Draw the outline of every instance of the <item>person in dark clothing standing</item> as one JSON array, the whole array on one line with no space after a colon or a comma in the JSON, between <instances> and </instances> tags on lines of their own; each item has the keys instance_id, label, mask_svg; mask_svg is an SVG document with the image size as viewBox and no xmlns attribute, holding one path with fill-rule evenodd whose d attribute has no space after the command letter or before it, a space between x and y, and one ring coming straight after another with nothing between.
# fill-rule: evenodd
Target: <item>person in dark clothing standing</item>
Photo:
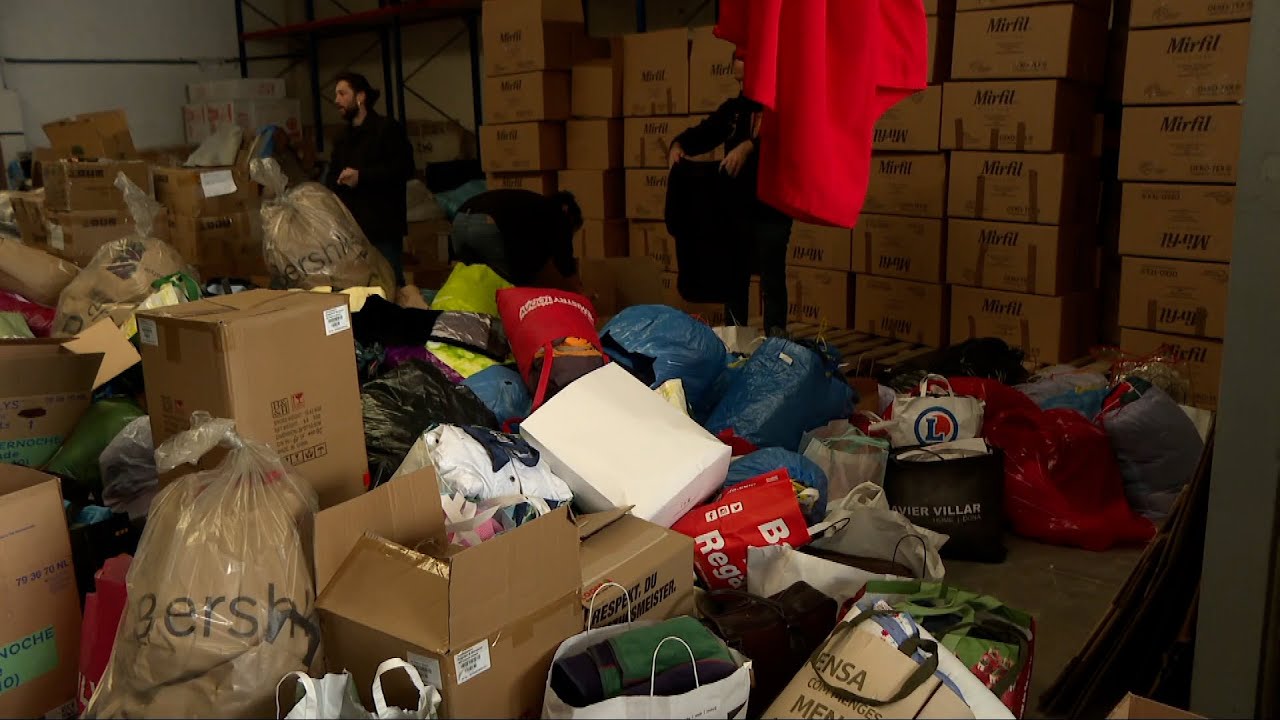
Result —
<instances>
[{"instance_id":1,"label":"person in dark clothing standing","mask_svg":"<svg viewBox=\"0 0 1280 720\"><path fill-rule=\"evenodd\" d=\"M789 216L761 202L757 197L759 128L762 106L741 94L726 101L709 117L678 135L670 147L669 165L673 167L687 155L704 155L723 143L726 155L720 166L732 185L732 193L742 210L726 218L738 237L746 239L747 244L736 257L727 259L729 270L733 275L733 297L726 304L726 323L743 326L748 320L750 277L753 264L760 272L765 330L771 336L786 334L788 307L786 280L786 258L792 223ZM734 59L734 75L741 83L744 69L742 61Z\"/></svg>"},{"instance_id":2,"label":"person in dark clothing standing","mask_svg":"<svg viewBox=\"0 0 1280 720\"><path fill-rule=\"evenodd\" d=\"M581 209L571 193L561 192L548 196L524 189L496 189L478 194L462 204L453 221L451 243L454 259L465 264L485 264L513 285L547 287L583 293L573 248L573 236L583 225Z\"/></svg>"},{"instance_id":3,"label":"person in dark clothing standing","mask_svg":"<svg viewBox=\"0 0 1280 720\"><path fill-rule=\"evenodd\" d=\"M347 126L336 136L325 184L336 193L350 211L369 240L387 259L395 270L397 285L404 285L402 258L404 238L407 234L406 183L414 177L413 153L405 130L399 123L376 112L373 107L380 95L361 74L343 72L336 81L335 101Z\"/></svg>"}]
</instances>

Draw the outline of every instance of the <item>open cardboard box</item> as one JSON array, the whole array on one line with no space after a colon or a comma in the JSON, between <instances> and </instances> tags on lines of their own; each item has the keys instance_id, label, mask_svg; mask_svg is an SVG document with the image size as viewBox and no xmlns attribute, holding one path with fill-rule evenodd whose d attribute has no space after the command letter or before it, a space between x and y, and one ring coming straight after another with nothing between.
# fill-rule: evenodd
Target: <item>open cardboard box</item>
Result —
<instances>
[{"instance_id":1,"label":"open cardboard box","mask_svg":"<svg viewBox=\"0 0 1280 720\"><path fill-rule=\"evenodd\" d=\"M678 615L694 593L694 543L693 538L630 515L630 506L577 517L576 521L581 539L580 557L582 584L582 604L585 614L583 630L598 628L637 619L662 620ZM626 597L621 590L610 583L626 588Z\"/></svg>"},{"instance_id":2,"label":"open cardboard box","mask_svg":"<svg viewBox=\"0 0 1280 720\"><path fill-rule=\"evenodd\" d=\"M125 111L120 109L78 115L48 123L42 126L57 158L105 159L130 159L137 156Z\"/></svg>"}]
</instances>

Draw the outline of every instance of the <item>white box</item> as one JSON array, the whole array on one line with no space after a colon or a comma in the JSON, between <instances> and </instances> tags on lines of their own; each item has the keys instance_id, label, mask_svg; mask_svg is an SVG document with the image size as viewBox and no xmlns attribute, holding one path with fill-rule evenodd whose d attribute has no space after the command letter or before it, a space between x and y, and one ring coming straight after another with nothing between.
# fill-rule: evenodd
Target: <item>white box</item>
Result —
<instances>
[{"instance_id":1,"label":"white box","mask_svg":"<svg viewBox=\"0 0 1280 720\"><path fill-rule=\"evenodd\" d=\"M216 133L223 125L231 124L238 125L248 133L254 133L266 125L277 125L285 128L289 135L295 139L301 139L300 103L295 99L249 100L242 99L209 103L205 106L209 133Z\"/></svg>"},{"instance_id":2,"label":"white box","mask_svg":"<svg viewBox=\"0 0 1280 720\"><path fill-rule=\"evenodd\" d=\"M243 99L282 99L286 98L285 81L279 78L237 78L188 84L188 100L192 103L201 103Z\"/></svg>"},{"instance_id":3,"label":"white box","mask_svg":"<svg viewBox=\"0 0 1280 720\"><path fill-rule=\"evenodd\" d=\"M542 454L554 472L568 484L583 512L597 512L634 505L632 515L667 528L722 487L730 462L731 449L614 362L574 381L520 424L521 435Z\"/></svg>"},{"instance_id":4,"label":"white box","mask_svg":"<svg viewBox=\"0 0 1280 720\"><path fill-rule=\"evenodd\" d=\"M206 113L206 106L199 104L188 104L182 106L185 139L188 144L199 144L211 135L209 119Z\"/></svg>"}]
</instances>

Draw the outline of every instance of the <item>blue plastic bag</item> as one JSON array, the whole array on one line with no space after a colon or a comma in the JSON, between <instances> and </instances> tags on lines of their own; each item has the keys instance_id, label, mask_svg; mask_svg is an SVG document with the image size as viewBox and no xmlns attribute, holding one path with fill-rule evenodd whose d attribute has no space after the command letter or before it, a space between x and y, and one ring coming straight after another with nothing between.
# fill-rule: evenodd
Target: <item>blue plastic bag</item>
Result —
<instances>
[{"instance_id":1,"label":"blue plastic bag","mask_svg":"<svg viewBox=\"0 0 1280 720\"><path fill-rule=\"evenodd\" d=\"M712 412L706 423L707 430L718 436L727 431L757 448L778 447L795 451L804 432L823 425L834 419L850 417L856 394L839 372L837 351L828 348L824 355L815 350L780 338L770 338L761 345L737 374L727 392Z\"/></svg>"},{"instance_id":2,"label":"blue plastic bag","mask_svg":"<svg viewBox=\"0 0 1280 720\"><path fill-rule=\"evenodd\" d=\"M726 489L745 481L781 468L786 470L793 481L818 491L819 499L812 509L805 513L806 520L812 525L825 519L828 500L828 479L823 470L815 463L802 455L780 448L766 448L736 459L731 463L723 487Z\"/></svg>"},{"instance_id":3,"label":"blue plastic bag","mask_svg":"<svg viewBox=\"0 0 1280 720\"><path fill-rule=\"evenodd\" d=\"M514 419L523 419L531 413L532 400L527 387L517 372L504 365L494 365L465 379L462 384L471 390L501 423Z\"/></svg>"},{"instance_id":4,"label":"blue plastic bag","mask_svg":"<svg viewBox=\"0 0 1280 720\"><path fill-rule=\"evenodd\" d=\"M452 190L434 194L435 200L444 211L447 219L452 220L464 203L473 197L482 193L488 189L485 180L478 179L469 181Z\"/></svg>"},{"instance_id":5,"label":"blue plastic bag","mask_svg":"<svg viewBox=\"0 0 1280 720\"><path fill-rule=\"evenodd\" d=\"M626 308L619 313L602 329L601 338L606 354L654 389L670 379L681 379L688 402L697 414L707 411L712 388L725 366L727 354L724 344L708 326L680 310L662 305L643 305Z\"/></svg>"}]
</instances>

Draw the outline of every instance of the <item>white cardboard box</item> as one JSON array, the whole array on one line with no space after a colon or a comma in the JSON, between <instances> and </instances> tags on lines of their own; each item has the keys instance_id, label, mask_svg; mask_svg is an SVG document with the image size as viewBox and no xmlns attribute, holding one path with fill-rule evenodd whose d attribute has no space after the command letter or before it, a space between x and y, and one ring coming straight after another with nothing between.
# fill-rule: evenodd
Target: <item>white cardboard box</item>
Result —
<instances>
[{"instance_id":1,"label":"white cardboard box","mask_svg":"<svg viewBox=\"0 0 1280 720\"><path fill-rule=\"evenodd\" d=\"M260 99L252 100L240 99L208 103L205 107L209 134L215 133L222 127L229 124L240 126L247 133L254 133L266 125L277 125L285 128L289 135L297 140L301 138L300 104L297 99Z\"/></svg>"},{"instance_id":2,"label":"white cardboard box","mask_svg":"<svg viewBox=\"0 0 1280 720\"><path fill-rule=\"evenodd\" d=\"M286 95L285 81L279 78L236 78L188 84L188 99L191 104L241 99L284 99Z\"/></svg>"},{"instance_id":3,"label":"white cardboard box","mask_svg":"<svg viewBox=\"0 0 1280 720\"><path fill-rule=\"evenodd\" d=\"M211 135L209 118L206 112L206 106L202 104L187 104L182 106L185 141L190 144L199 144Z\"/></svg>"}]
</instances>

